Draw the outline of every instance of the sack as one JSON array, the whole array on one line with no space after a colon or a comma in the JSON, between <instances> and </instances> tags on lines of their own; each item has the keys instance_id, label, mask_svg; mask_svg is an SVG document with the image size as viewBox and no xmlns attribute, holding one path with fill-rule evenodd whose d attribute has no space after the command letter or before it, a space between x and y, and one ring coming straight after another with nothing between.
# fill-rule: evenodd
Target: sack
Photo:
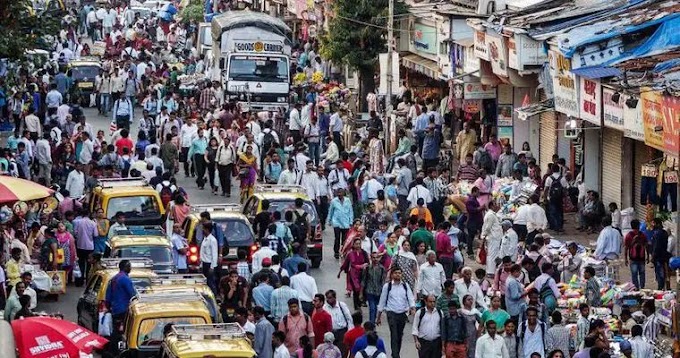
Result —
<instances>
[{"instance_id":1,"label":"sack","mask_svg":"<svg viewBox=\"0 0 680 358\"><path fill-rule=\"evenodd\" d=\"M100 336L104 336L106 337L111 336L112 332L112 314L109 312L99 312L99 316L98 333Z\"/></svg>"},{"instance_id":2,"label":"sack","mask_svg":"<svg viewBox=\"0 0 680 358\"><path fill-rule=\"evenodd\" d=\"M553 203L562 203L563 198L564 194L564 188L561 183L562 175L559 175L558 178L551 178L553 179L549 189L549 200Z\"/></svg>"},{"instance_id":3,"label":"sack","mask_svg":"<svg viewBox=\"0 0 680 358\"><path fill-rule=\"evenodd\" d=\"M629 249L628 253L630 260L636 262L645 261L647 257L646 251L647 247L647 241L642 233L638 233L633 239L633 241Z\"/></svg>"},{"instance_id":4,"label":"sack","mask_svg":"<svg viewBox=\"0 0 680 358\"><path fill-rule=\"evenodd\" d=\"M486 242L483 242L481 247L478 249L476 257L476 262L480 264L481 265L486 265L487 261L487 255Z\"/></svg>"},{"instance_id":5,"label":"sack","mask_svg":"<svg viewBox=\"0 0 680 358\"><path fill-rule=\"evenodd\" d=\"M478 166L480 169L484 169L488 173L492 173L493 171L493 162L491 157L487 150L483 151L480 151L480 155L478 161Z\"/></svg>"},{"instance_id":6,"label":"sack","mask_svg":"<svg viewBox=\"0 0 680 358\"><path fill-rule=\"evenodd\" d=\"M171 185L163 185L161 189L159 194L160 194L161 201L164 206L164 207L167 211L169 204L172 200L172 190L170 186Z\"/></svg>"}]
</instances>

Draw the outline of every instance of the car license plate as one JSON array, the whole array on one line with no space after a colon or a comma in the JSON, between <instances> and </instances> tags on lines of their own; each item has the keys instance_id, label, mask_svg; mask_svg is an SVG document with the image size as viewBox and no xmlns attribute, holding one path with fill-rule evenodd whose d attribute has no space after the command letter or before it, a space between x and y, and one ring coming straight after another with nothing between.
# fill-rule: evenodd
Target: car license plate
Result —
<instances>
[{"instance_id":1,"label":"car license plate","mask_svg":"<svg viewBox=\"0 0 680 358\"><path fill-rule=\"evenodd\" d=\"M228 256L237 256L237 249L235 248L230 248L228 252Z\"/></svg>"},{"instance_id":2,"label":"car license plate","mask_svg":"<svg viewBox=\"0 0 680 358\"><path fill-rule=\"evenodd\" d=\"M91 83L80 83L78 84L79 88L92 88L93 86L93 84Z\"/></svg>"}]
</instances>

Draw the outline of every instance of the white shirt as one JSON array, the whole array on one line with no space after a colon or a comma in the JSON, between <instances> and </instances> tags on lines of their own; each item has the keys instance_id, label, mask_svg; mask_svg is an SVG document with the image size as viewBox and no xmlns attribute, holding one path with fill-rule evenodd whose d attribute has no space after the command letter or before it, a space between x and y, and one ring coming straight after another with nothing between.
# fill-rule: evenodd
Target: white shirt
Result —
<instances>
[{"instance_id":1,"label":"white shirt","mask_svg":"<svg viewBox=\"0 0 680 358\"><path fill-rule=\"evenodd\" d=\"M300 129L302 129L306 127L310 122L311 116L311 111L313 104L309 103L302 108L300 124Z\"/></svg>"},{"instance_id":2,"label":"white shirt","mask_svg":"<svg viewBox=\"0 0 680 358\"><path fill-rule=\"evenodd\" d=\"M179 250L187 247L187 240L180 235L175 233L173 233L171 237L171 241L173 249L173 256L175 256L176 265L178 269L187 269L187 260L186 253L184 254L179 253Z\"/></svg>"},{"instance_id":3,"label":"white shirt","mask_svg":"<svg viewBox=\"0 0 680 358\"><path fill-rule=\"evenodd\" d=\"M263 246L257 251L253 254L252 259L252 274L259 272L262 268L262 260L265 258L270 258L278 254L268 246Z\"/></svg>"},{"instance_id":4,"label":"white shirt","mask_svg":"<svg viewBox=\"0 0 680 358\"><path fill-rule=\"evenodd\" d=\"M332 132L342 132L343 126L343 121L339 113L337 112L330 116L329 127Z\"/></svg>"},{"instance_id":5,"label":"white shirt","mask_svg":"<svg viewBox=\"0 0 680 358\"><path fill-rule=\"evenodd\" d=\"M40 137L42 133L40 124L40 120L37 116L33 114L28 114L24 119L25 129L29 131L30 132L37 132Z\"/></svg>"},{"instance_id":6,"label":"white shirt","mask_svg":"<svg viewBox=\"0 0 680 358\"><path fill-rule=\"evenodd\" d=\"M351 313L346 303L340 301L336 301L336 306L331 306L326 302L323 308L331 315L332 319L332 326L333 330L348 329L354 328Z\"/></svg>"},{"instance_id":7,"label":"white shirt","mask_svg":"<svg viewBox=\"0 0 680 358\"><path fill-rule=\"evenodd\" d=\"M295 155L296 167L297 170L304 172L306 171L306 162L310 160L312 160L308 157L304 153L300 152Z\"/></svg>"},{"instance_id":8,"label":"white shirt","mask_svg":"<svg viewBox=\"0 0 680 358\"><path fill-rule=\"evenodd\" d=\"M427 308L423 308L416 312L412 327L412 335L413 335L428 341L433 341L441 336L441 328L440 323L442 318L440 313L435 307L431 312ZM426 310L421 320L422 309Z\"/></svg>"},{"instance_id":9,"label":"white shirt","mask_svg":"<svg viewBox=\"0 0 680 358\"><path fill-rule=\"evenodd\" d=\"M307 274L306 272L302 272L292 276L290 279L290 287L298 292L299 297L300 301L307 302L312 302L314 295L318 293L317 285L315 279Z\"/></svg>"},{"instance_id":10,"label":"white shirt","mask_svg":"<svg viewBox=\"0 0 680 358\"><path fill-rule=\"evenodd\" d=\"M338 160L340 155L338 145L334 142L330 142L328 145L326 152L322 153L322 158L326 160L329 163L334 163Z\"/></svg>"},{"instance_id":11,"label":"white shirt","mask_svg":"<svg viewBox=\"0 0 680 358\"><path fill-rule=\"evenodd\" d=\"M377 179L373 178L369 180L364 182L364 183L361 188L361 190L366 190L367 196L368 196L368 200L373 200L377 199L378 195L377 192L384 189L384 187Z\"/></svg>"},{"instance_id":12,"label":"white shirt","mask_svg":"<svg viewBox=\"0 0 680 358\"><path fill-rule=\"evenodd\" d=\"M73 198L77 198L82 196L84 191L85 183L85 176L83 172L78 172L77 170L73 170L68 176L65 188L69 191L69 197Z\"/></svg>"},{"instance_id":13,"label":"white shirt","mask_svg":"<svg viewBox=\"0 0 680 358\"><path fill-rule=\"evenodd\" d=\"M328 180L331 186L331 188L334 192L338 189L346 189L348 185L347 180L350 176L348 171L344 167L339 169L337 168L333 169L328 175Z\"/></svg>"},{"instance_id":14,"label":"white shirt","mask_svg":"<svg viewBox=\"0 0 680 358\"><path fill-rule=\"evenodd\" d=\"M30 303L29 308L33 310L37 307L37 295L36 291L32 288L27 286L24 291L24 295L28 295L30 298ZM15 297L18 295L17 294L14 287L13 287L9 297Z\"/></svg>"},{"instance_id":15,"label":"white shirt","mask_svg":"<svg viewBox=\"0 0 680 358\"><path fill-rule=\"evenodd\" d=\"M245 126L249 129L252 134L253 134L254 138L258 138L261 133L262 132L261 127L256 121L248 121Z\"/></svg>"},{"instance_id":16,"label":"white shirt","mask_svg":"<svg viewBox=\"0 0 680 358\"><path fill-rule=\"evenodd\" d=\"M324 177L319 176L317 180L317 198L320 197L325 197L323 196L330 198L330 190L328 178L324 176Z\"/></svg>"},{"instance_id":17,"label":"white shirt","mask_svg":"<svg viewBox=\"0 0 680 358\"><path fill-rule=\"evenodd\" d=\"M633 337L629 339L631 345L632 351L632 356L636 358L654 358L654 347L646 340L640 336L636 336L638 337Z\"/></svg>"},{"instance_id":18,"label":"white shirt","mask_svg":"<svg viewBox=\"0 0 680 358\"><path fill-rule=\"evenodd\" d=\"M201 244L200 251L200 256L201 262L206 263L210 263L210 268L214 269L217 267L218 257L218 246L216 238L210 233L208 236L204 238Z\"/></svg>"},{"instance_id":19,"label":"white shirt","mask_svg":"<svg viewBox=\"0 0 680 358\"><path fill-rule=\"evenodd\" d=\"M442 292L442 286L446 280L446 276L443 267L440 263L436 262L432 265L428 262L426 262L420 266L419 275L417 282L416 290L425 296L432 294L436 296L440 296Z\"/></svg>"},{"instance_id":20,"label":"white shirt","mask_svg":"<svg viewBox=\"0 0 680 358\"><path fill-rule=\"evenodd\" d=\"M545 230L548 225L547 219L545 211L542 207L535 203L529 206L527 220L527 230L529 233L536 230Z\"/></svg>"},{"instance_id":21,"label":"white shirt","mask_svg":"<svg viewBox=\"0 0 680 358\"><path fill-rule=\"evenodd\" d=\"M495 334L493 338L487 333L478 339L476 343L475 358L508 358L509 354L503 338L500 334Z\"/></svg>"},{"instance_id":22,"label":"white shirt","mask_svg":"<svg viewBox=\"0 0 680 358\"><path fill-rule=\"evenodd\" d=\"M284 169L281 173L279 177L278 184L281 185L298 185L301 181L302 175L302 171L295 169L292 171L288 169Z\"/></svg>"},{"instance_id":23,"label":"white shirt","mask_svg":"<svg viewBox=\"0 0 680 358\"><path fill-rule=\"evenodd\" d=\"M299 130L302 128L300 116L300 112L295 108L290 112L289 119L289 130Z\"/></svg>"},{"instance_id":24,"label":"white shirt","mask_svg":"<svg viewBox=\"0 0 680 358\"><path fill-rule=\"evenodd\" d=\"M424 199L426 205L432 202L432 197L430 191L424 186L419 184L410 189L409 193L407 197L407 201L409 201L409 208L413 208L417 206L417 201L420 197Z\"/></svg>"},{"instance_id":25,"label":"white shirt","mask_svg":"<svg viewBox=\"0 0 680 358\"><path fill-rule=\"evenodd\" d=\"M92 141L88 138L86 141L82 142L82 148L80 154L79 162L83 164L89 164L92 160L93 155L94 151L94 146Z\"/></svg>"},{"instance_id":26,"label":"white shirt","mask_svg":"<svg viewBox=\"0 0 680 358\"><path fill-rule=\"evenodd\" d=\"M280 143L278 135L275 131L269 128L266 128L260 132L258 136L254 137L256 138L256 142L258 146L262 146L263 144L265 133L271 133L276 143Z\"/></svg>"},{"instance_id":27,"label":"white shirt","mask_svg":"<svg viewBox=\"0 0 680 358\"><path fill-rule=\"evenodd\" d=\"M198 127L194 124L189 125L189 124L182 126L180 130L180 143L181 147L186 148L190 147L194 137L195 136L197 135L197 131Z\"/></svg>"},{"instance_id":28,"label":"white shirt","mask_svg":"<svg viewBox=\"0 0 680 358\"><path fill-rule=\"evenodd\" d=\"M302 175L301 184L306 190L308 196L312 201L317 197L318 191L319 179L318 174L314 171L306 172Z\"/></svg>"},{"instance_id":29,"label":"white shirt","mask_svg":"<svg viewBox=\"0 0 680 358\"><path fill-rule=\"evenodd\" d=\"M290 354L287 347L282 343L281 345L274 350L274 353L273 358L290 358Z\"/></svg>"},{"instance_id":30,"label":"white shirt","mask_svg":"<svg viewBox=\"0 0 680 358\"><path fill-rule=\"evenodd\" d=\"M375 352L377 351L377 347L373 346L367 346L364 350L365 352L368 357L372 357ZM381 352L374 358L387 358L386 354ZM354 358L364 358L361 352L361 350L354 355Z\"/></svg>"},{"instance_id":31,"label":"white shirt","mask_svg":"<svg viewBox=\"0 0 680 358\"><path fill-rule=\"evenodd\" d=\"M517 210L515 218L513 222L514 224L521 225L527 225L527 221L529 216L529 211L530 205L521 205Z\"/></svg>"},{"instance_id":32,"label":"white shirt","mask_svg":"<svg viewBox=\"0 0 680 358\"><path fill-rule=\"evenodd\" d=\"M465 283L463 277L454 281L454 293L459 297L463 297L469 293L475 299L477 306L484 307L482 308L487 309L487 305L484 299L484 295L479 285L475 280L471 280L469 286Z\"/></svg>"}]
</instances>

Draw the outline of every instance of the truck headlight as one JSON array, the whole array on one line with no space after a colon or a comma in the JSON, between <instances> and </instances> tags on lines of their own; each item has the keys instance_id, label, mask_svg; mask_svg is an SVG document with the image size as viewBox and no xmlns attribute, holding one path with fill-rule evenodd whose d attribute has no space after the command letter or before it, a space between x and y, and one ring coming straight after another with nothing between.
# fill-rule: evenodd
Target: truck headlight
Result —
<instances>
[{"instance_id":1,"label":"truck headlight","mask_svg":"<svg viewBox=\"0 0 680 358\"><path fill-rule=\"evenodd\" d=\"M277 97L277 102L282 103L283 103L287 102L287 97Z\"/></svg>"}]
</instances>

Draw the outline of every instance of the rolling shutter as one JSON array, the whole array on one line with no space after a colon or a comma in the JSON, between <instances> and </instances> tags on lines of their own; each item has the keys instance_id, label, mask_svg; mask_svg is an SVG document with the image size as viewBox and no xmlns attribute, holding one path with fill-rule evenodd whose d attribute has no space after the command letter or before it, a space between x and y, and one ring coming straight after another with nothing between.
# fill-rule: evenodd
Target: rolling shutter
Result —
<instances>
[{"instance_id":1,"label":"rolling shutter","mask_svg":"<svg viewBox=\"0 0 680 358\"><path fill-rule=\"evenodd\" d=\"M545 173L547 164L552 162L552 155L555 154L557 146L557 134L556 130L557 126L556 119L556 113L552 111L540 113L540 132L539 163L542 173Z\"/></svg>"},{"instance_id":2,"label":"rolling shutter","mask_svg":"<svg viewBox=\"0 0 680 358\"><path fill-rule=\"evenodd\" d=\"M635 143L635 153L633 173L634 175L634 198L633 198L636 217L642 221L645 219L646 211L646 205L640 202L641 192L641 166L651 160L649 151L644 143L637 141Z\"/></svg>"},{"instance_id":3,"label":"rolling shutter","mask_svg":"<svg viewBox=\"0 0 680 358\"><path fill-rule=\"evenodd\" d=\"M622 186L622 150L623 132L609 128L604 128L602 167L602 199L605 206L612 202L616 203L620 209L622 206L621 202Z\"/></svg>"}]
</instances>

